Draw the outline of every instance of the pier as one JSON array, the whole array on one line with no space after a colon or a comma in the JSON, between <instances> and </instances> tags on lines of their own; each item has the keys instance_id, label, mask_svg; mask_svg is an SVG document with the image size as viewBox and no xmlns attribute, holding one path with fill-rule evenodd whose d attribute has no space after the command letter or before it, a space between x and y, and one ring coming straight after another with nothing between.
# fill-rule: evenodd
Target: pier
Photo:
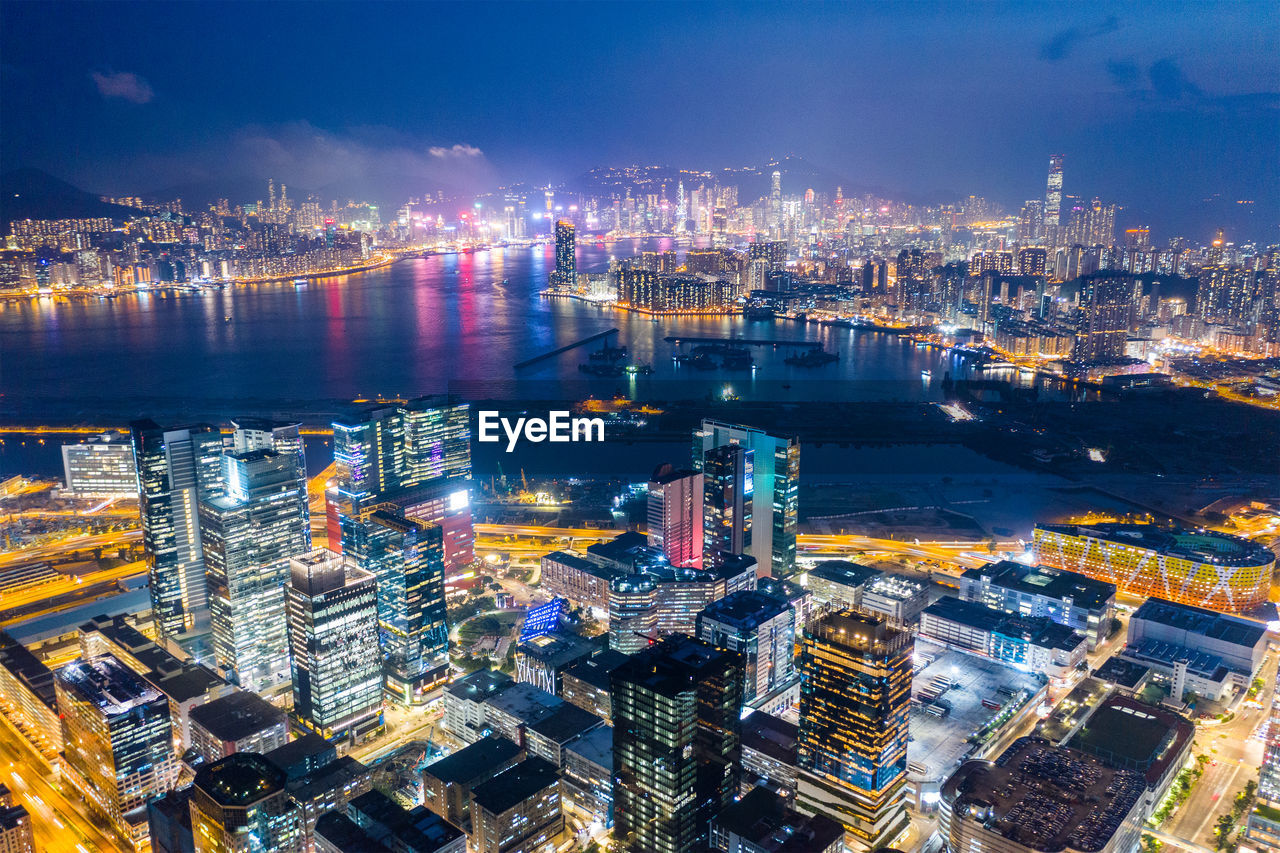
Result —
<instances>
[{"instance_id":1,"label":"pier","mask_svg":"<svg viewBox=\"0 0 1280 853\"><path fill-rule=\"evenodd\" d=\"M574 349L602 339L606 341L609 337L618 333L619 329L613 328L606 331L587 337L545 353L538 355L515 364L514 369L519 370Z\"/></svg>"}]
</instances>

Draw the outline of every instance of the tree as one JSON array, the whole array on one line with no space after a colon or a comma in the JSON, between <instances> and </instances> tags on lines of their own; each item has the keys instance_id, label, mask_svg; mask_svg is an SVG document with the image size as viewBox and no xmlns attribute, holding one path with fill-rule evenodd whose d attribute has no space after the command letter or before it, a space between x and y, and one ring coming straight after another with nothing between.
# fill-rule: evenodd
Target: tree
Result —
<instances>
[{"instance_id":1,"label":"tree","mask_svg":"<svg viewBox=\"0 0 1280 853\"><path fill-rule=\"evenodd\" d=\"M1228 812L1219 817L1215 824L1215 849L1222 850L1227 846L1229 836L1235 825L1235 820Z\"/></svg>"}]
</instances>

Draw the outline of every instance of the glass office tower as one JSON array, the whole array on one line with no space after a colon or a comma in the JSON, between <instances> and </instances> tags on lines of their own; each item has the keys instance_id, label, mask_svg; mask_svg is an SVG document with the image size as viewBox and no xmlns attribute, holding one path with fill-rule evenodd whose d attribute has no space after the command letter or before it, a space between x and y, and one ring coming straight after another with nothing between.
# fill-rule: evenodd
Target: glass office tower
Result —
<instances>
[{"instance_id":1,"label":"glass office tower","mask_svg":"<svg viewBox=\"0 0 1280 853\"><path fill-rule=\"evenodd\" d=\"M613 761L614 837L622 849L639 853L684 853L705 848L710 819L731 802L738 788L743 672L740 654L679 634L635 654L610 674L613 704Z\"/></svg>"},{"instance_id":2,"label":"glass office tower","mask_svg":"<svg viewBox=\"0 0 1280 853\"><path fill-rule=\"evenodd\" d=\"M693 468L705 472L707 451L728 445L737 445L753 452L752 541L747 553L756 558L760 575L786 577L795 570L800 448L798 438L772 436L760 430L704 418L693 437Z\"/></svg>"},{"instance_id":3,"label":"glass office tower","mask_svg":"<svg viewBox=\"0 0 1280 853\"><path fill-rule=\"evenodd\" d=\"M258 450L227 454L222 458L225 495L200 503L201 534L208 579L214 651L217 662L228 678L254 693L268 691L286 682L289 677L287 632L285 626L283 588L289 577L289 557L310 551L310 520L305 479L298 472L295 457L267 450Z\"/></svg>"},{"instance_id":4,"label":"glass office tower","mask_svg":"<svg viewBox=\"0 0 1280 853\"><path fill-rule=\"evenodd\" d=\"M291 660L294 720L330 740L345 738L359 743L382 726L382 669L379 655L376 580L371 573L347 564L343 556L322 547L289 560L291 581L285 592Z\"/></svg>"},{"instance_id":5,"label":"glass office tower","mask_svg":"<svg viewBox=\"0 0 1280 853\"><path fill-rule=\"evenodd\" d=\"M347 552L356 565L376 576L379 632L386 691L398 702L415 705L424 701L427 692L448 679L448 636L444 581L443 528L430 522L408 518L393 503L373 507L351 524Z\"/></svg>"},{"instance_id":6,"label":"glass office tower","mask_svg":"<svg viewBox=\"0 0 1280 853\"><path fill-rule=\"evenodd\" d=\"M161 638L173 638L191 630L206 627L209 621L209 604L200 532L199 502L222 494L221 477L222 434L214 427L206 424L166 429L150 419L135 421L130 426L136 471L143 544L156 629Z\"/></svg>"},{"instance_id":7,"label":"glass office tower","mask_svg":"<svg viewBox=\"0 0 1280 853\"><path fill-rule=\"evenodd\" d=\"M799 732L797 809L804 813L822 815L840 822L859 844L874 849L895 836L906 825L905 792L913 642L910 632L891 628L885 621L849 609L831 613L816 622L805 636L801 656L801 704Z\"/></svg>"}]
</instances>

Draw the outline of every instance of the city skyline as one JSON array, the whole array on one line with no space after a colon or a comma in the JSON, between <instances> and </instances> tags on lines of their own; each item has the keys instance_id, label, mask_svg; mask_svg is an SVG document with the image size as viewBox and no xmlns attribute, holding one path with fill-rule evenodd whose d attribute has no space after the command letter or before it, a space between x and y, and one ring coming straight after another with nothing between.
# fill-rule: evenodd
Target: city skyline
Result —
<instances>
[{"instance_id":1,"label":"city skyline","mask_svg":"<svg viewBox=\"0 0 1280 853\"><path fill-rule=\"evenodd\" d=\"M1207 15L1182 16L1169 9L1077 5L1050 18L1041 8L991 4L969 11L948 7L667 6L659 17L643 6L609 5L586 15L573 6L500 6L477 35L463 7L333 7L325 18L298 16L290 6L246 7L188 4L174 8L73 6L74 16L41 16L39 4L6 4L0 84L7 133L0 171L36 166L102 195L128 195L203 188L211 195L239 195L270 177L301 190L399 203L418 193L473 194L515 184L564 186L593 168L644 163L703 171L766 165L792 153L808 160L851 193L867 190L920 205L982 194L1011 209L1043 192L1043 163L1052 153L1066 156L1066 194L1117 200L1129 216L1166 234L1206 239L1220 226L1249 239L1273 240L1280 195L1275 159L1266 154L1280 127L1275 10L1261 5L1223 4ZM269 65L185 62L172 54L194 31L213 57L232 50L272 57ZM74 62L51 71L32 50L53 18ZM120 50L136 32L149 32L156 49L141 55ZM418 49L418 31L434 48Z\"/></svg>"},{"instance_id":2,"label":"city skyline","mask_svg":"<svg viewBox=\"0 0 1280 853\"><path fill-rule=\"evenodd\" d=\"M47 853L1280 853L1280 5L1212 0L1191 4L855 2L109 3L0 0L0 763L0 852Z\"/></svg>"}]
</instances>

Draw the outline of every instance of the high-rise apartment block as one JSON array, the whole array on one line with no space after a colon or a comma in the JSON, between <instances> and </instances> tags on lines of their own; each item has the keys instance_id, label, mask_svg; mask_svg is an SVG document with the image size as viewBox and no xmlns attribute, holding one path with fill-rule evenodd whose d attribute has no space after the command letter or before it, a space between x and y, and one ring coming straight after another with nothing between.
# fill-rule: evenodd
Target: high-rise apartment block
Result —
<instances>
[{"instance_id":1,"label":"high-rise apartment block","mask_svg":"<svg viewBox=\"0 0 1280 853\"><path fill-rule=\"evenodd\" d=\"M574 289L577 284L575 226L571 222L564 220L558 220L555 226L555 244L556 266L552 274L552 286L557 289L568 290Z\"/></svg>"}]
</instances>

